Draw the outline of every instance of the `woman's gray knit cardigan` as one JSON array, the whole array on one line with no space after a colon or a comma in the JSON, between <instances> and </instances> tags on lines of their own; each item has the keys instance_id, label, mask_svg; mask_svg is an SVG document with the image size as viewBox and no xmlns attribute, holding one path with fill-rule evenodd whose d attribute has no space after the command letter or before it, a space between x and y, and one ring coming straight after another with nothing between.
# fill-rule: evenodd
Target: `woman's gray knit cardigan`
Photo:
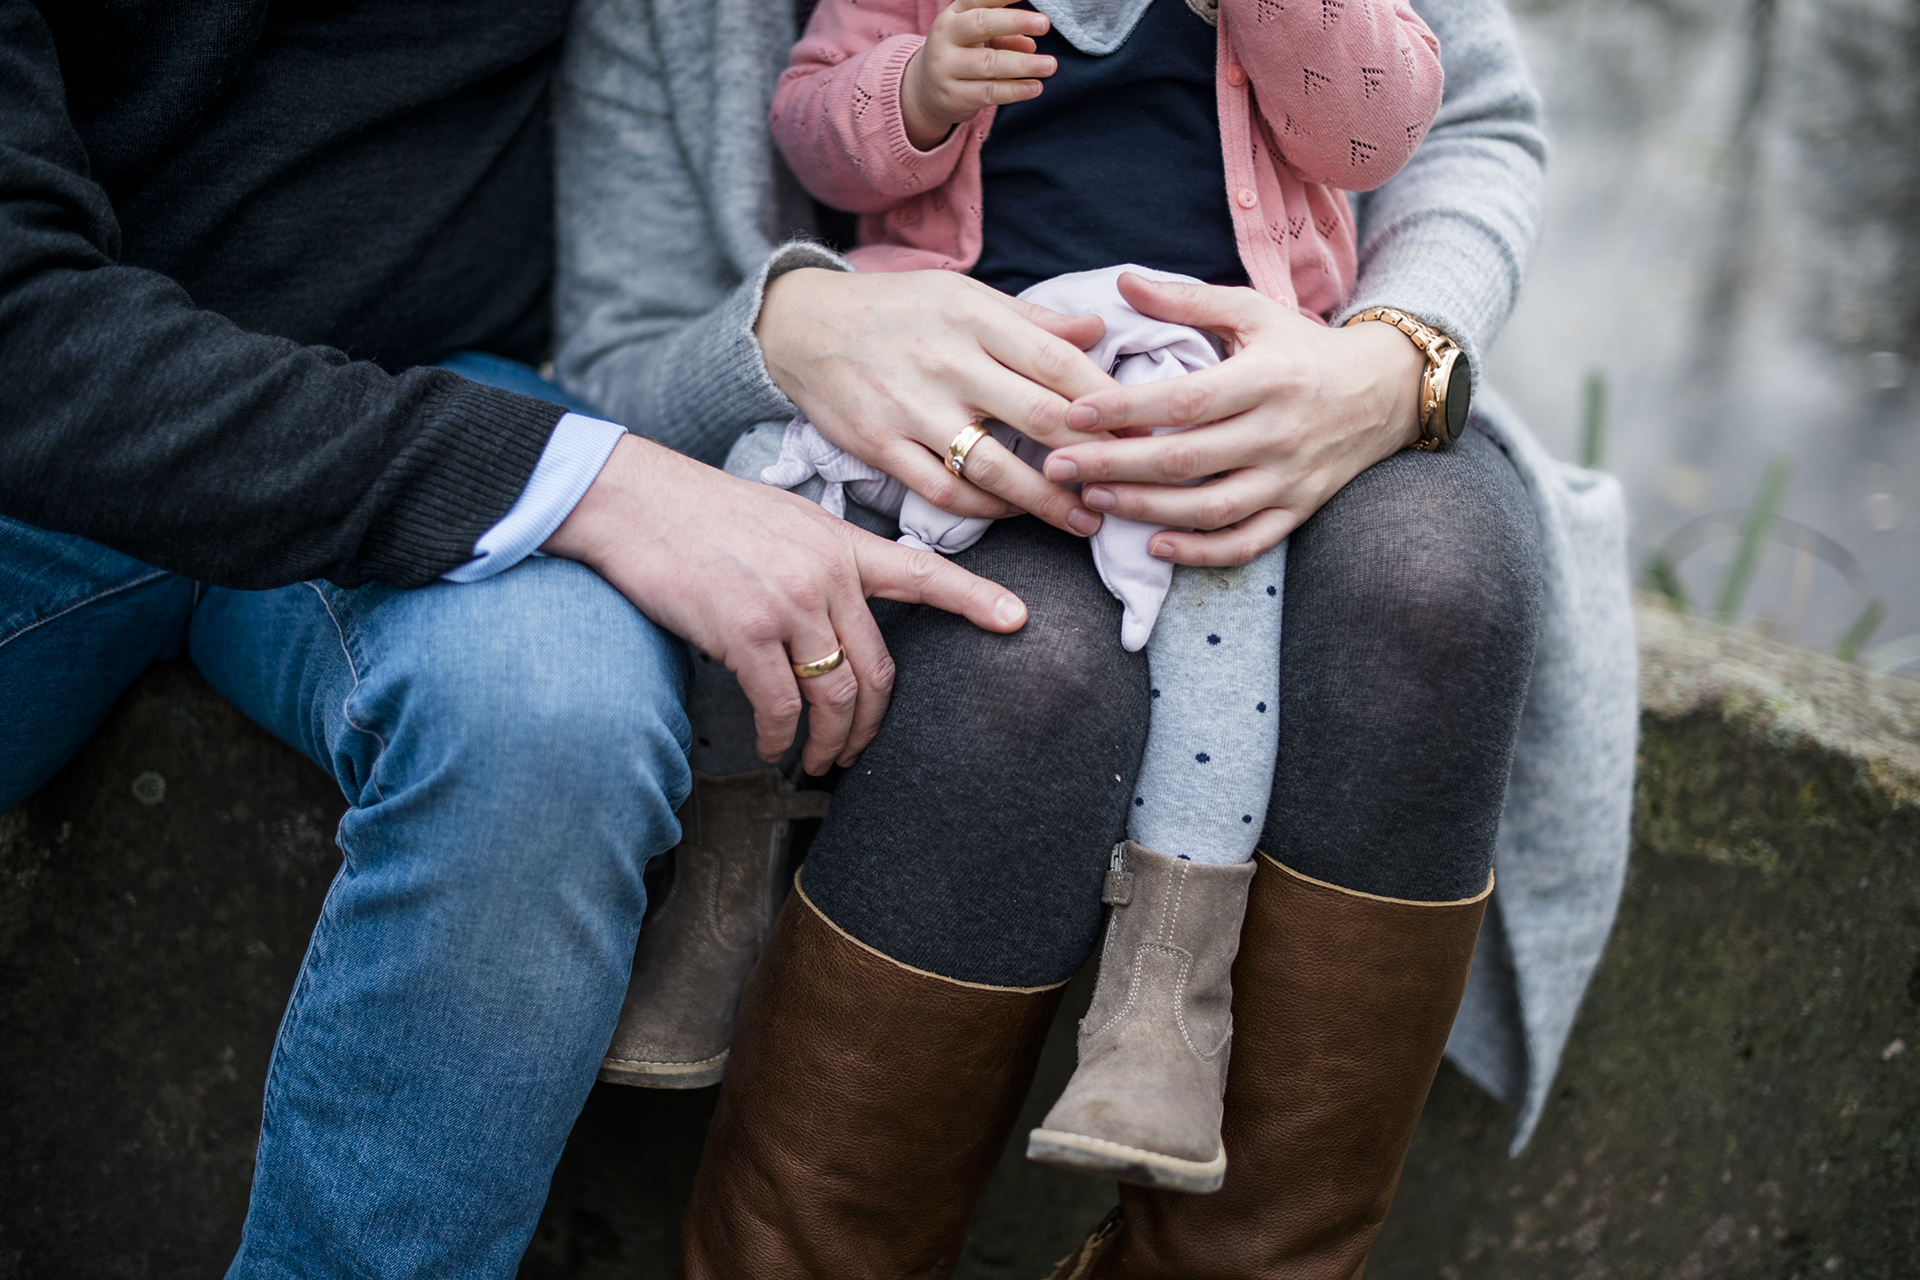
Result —
<instances>
[{"instance_id":1,"label":"woman's gray knit cardigan","mask_svg":"<svg viewBox=\"0 0 1920 1280\"><path fill-rule=\"evenodd\" d=\"M579 0L557 90L559 379L611 417L689 454L717 463L747 427L790 416L793 407L770 381L751 331L767 279L800 265L846 269L838 256L797 238L811 229L810 207L775 152L766 122L771 90L793 41L789 5L761 0ZM1513 459L1535 502L1545 552L1546 614L1498 841L1496 894L1448 1054L1472 1079L1519 1109L1513 1149L1524 1145L1540 1115L1570 1027L1611 925L1624 875L1637 718L1636 665L1620 490L1612 479L1554 461L1491 392L1480 391L1476 411ZM1375 304L1401 307L1454 336L1477 362L1509 314L1537 233L1545 149L1539 106L1501 0L1416 0L1414 6L1442 42L1446 98L1428 138L1402 174L1360 201L1360 278L1348 315Z\"/></svg>"}]
</instances>

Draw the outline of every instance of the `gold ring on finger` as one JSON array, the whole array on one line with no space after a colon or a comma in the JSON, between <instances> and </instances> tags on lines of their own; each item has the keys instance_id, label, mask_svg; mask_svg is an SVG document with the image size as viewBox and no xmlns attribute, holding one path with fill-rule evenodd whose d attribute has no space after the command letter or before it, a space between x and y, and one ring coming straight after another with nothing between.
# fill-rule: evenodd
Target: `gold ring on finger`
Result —
<instances>
[{"instance_id":1,"label":"gold ring on finger","mask_svg":"<svg viewBox=\"0 0 1920 1280\"><path fill-rule=\"evenodd\" d=\"M791 667L796 676L803 679L824 675L834 670L844 662L846 655L844 646L839 646L829 655L819 660L801 663L790 663Z\"/></svg>"},{"instance_id":2,"label":"gold ring on finger","mask_svg":"<svg viewBox=\"0 0 1920 1280\"><path fill-rule=\"evenodd\" d=\"M973 422L959 432L947 447L946 466L957 476L963 477L968 454L980 440L990 435L989 431L981 422Z\"/></svg>"}]
</instances>

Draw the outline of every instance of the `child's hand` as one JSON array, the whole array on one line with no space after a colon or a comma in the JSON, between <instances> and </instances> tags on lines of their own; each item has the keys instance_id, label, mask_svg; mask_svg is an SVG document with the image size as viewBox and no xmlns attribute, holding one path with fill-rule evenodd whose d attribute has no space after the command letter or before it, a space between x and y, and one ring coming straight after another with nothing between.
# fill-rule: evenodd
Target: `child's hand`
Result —
<instances>
[{"instance_id":1,"label":"child's hand","mask_svg":"<svg viewBox=\"0 0 1920 1280\"><path fill-rule=\"evenodd\" d=\"M1005 8L1015 0L956 0L936 18L922 48L909 60L902 82L902 108L908 138L919 150L930 150L944 140L953 126L973 119L983 107L1017 102L1038 96L1042 88L1038 78L1054 74L1056 59L1035 54L1035 38L1050 30L1049 19L1036 12Z\"/></svg>"}]
</instances>

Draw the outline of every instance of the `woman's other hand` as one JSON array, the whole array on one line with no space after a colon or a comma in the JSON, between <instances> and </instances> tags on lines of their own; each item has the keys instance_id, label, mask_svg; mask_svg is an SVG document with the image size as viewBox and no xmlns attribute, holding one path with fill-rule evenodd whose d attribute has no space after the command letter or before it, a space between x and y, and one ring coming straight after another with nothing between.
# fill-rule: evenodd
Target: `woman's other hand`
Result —
<instances>
[{"instance_id":1,"label":"woman's other hand","mask_svg":"<svg viewBox=\"0 0 1920 1280\"><path fill-rule=\"evenodd\" d=\"M1244 565L1276 545L1362 470L1418 440L1417 401L1424 358L1401 331L1377 321L1331 330L1250 289L1157 282L1128 274L1119 279L1123 296L1142 314L1211 331L1227 343L1228 358L1212 369L1138 386L1102 390L1076 399L1066 418L1080 432L1108 432L1165 425L1200 426L1180 434L1105 440L1067 446L1048 458L1044 474L1056 483L1083 483L1081 499L1090 509L1171 527L1151 540L1152 555L1188 565ZM1210 476L1192 487L1169 487Z\"/></svg>"},{"instance_id":2,"label":"woman's other hand","mask_svg":"<svg viewBox=\"0 0 1920 1280\"><path fill-rule=\"evenodd\" d=\"M631 434L622 439L584 498L541 549L592 567L654 622L698 647L735 673L754 709L759 755L775 761L791 746L802 707L811 708L802 763L809 774L823 774L831 763L851 764L876 733L890 697L894 665L866 602L872 596L934 606L963 616L988 631L1013 632L1026 623L1026 607L1013 593L935 555L879 538L795 495L730 475ZM799 679L791 664L823 659L843 647L846 659L826 674Z\"/></svg>"},{"instance_id":3,"label":"woman's other hand","mask_svg":"<svg viewBox=\"0 0 1920 1280\"><path fill-rule=\"evenodd\" d=\"M1069 318L1019 301L970 278L948 271L860 274L805 267L782 275L769 285L756 329L771 377L832 443L897 478L932 503L957 515L996 518L1024 511L1082 537L1096 531L1100 521L1072 492L1047 480L996 442L984 439L968 453L964 481L944 466L946 446L971 422L998 418L1049 447L1097 439L1066 427L1069 403L1116 385L1083 354L1105 329L1098 317Z\"/></svg>"}]
</instances>

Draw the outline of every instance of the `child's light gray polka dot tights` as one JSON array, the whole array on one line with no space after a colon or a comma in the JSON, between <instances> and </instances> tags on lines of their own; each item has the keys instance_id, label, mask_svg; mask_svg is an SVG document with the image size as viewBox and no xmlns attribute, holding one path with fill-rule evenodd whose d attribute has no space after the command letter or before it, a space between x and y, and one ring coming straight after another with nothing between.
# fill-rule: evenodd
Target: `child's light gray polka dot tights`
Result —
<instances>
[{"instance_id":1,"label":"child's light gray polka dot tights","mask_svg":"<svg viewBox=\"0 0 1920 1280\"><path fill-rule=\"evenodd\" d=\"M1147 647L1152 693L1150 729L1130 815L1129 838L1164 855L1228 865L1250 859L1261 835L1274 779L1279 733L1279 666L1286 546L1284 542L1243 569L1177 568Z\"/></svg>"}]
</instances>

